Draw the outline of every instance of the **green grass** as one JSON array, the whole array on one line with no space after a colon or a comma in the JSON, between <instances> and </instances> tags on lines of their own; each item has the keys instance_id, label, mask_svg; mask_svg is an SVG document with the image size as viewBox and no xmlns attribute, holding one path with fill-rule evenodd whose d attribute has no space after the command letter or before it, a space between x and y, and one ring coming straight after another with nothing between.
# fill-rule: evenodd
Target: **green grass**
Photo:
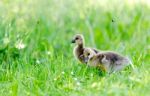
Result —
<instances>
[{"instance_id":1,"label":"green grass","mask_svg":"<svg viewBox=\"0 0 150 96\"><path fill-rule=\"evenodd\" d=\"M149 96L150 92L150 54L150 6L143 3L136 3L132 5L127 2L120 0L112 1L108 0L103 1L93 0L26 0L1 0L0 3L0 70L0 96L17 96L15 95L23 96L71 96ZM126 68L121 72L109 75L108 74L104 75L100 74L96 69L87 67L86 65L80 63L74 58L72 50L74 46L70 42L73 36L78 33L84 34L86 46L96 47L102 50L113 50L125 55L130 56L136 69L134 71L130 66ZM25 45L25 48L20 49L16 48L20 44Z\"/></svg>"}]
</instances>

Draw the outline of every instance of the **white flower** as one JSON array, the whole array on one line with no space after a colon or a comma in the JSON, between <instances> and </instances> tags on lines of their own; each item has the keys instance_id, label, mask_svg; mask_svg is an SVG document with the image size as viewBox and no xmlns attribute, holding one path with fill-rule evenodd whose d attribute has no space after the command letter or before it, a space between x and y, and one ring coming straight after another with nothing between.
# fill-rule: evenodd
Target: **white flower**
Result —
<instances>
[{"instance_id":1,"label":"white flower","mask_svg":"<svg viewBox=\"0 0 150 96\"><path fill-rule=\"evenodd\" d=\"M51 55L51 52L49 51L47 51L47 55Z\"/></svg>"},{"instance_id":2,"label":"white flower","mask_svg":"<svg viewBox=\"0 0 150 96\"><path fill-rule=\"evenodd\" d=\"M18 49L24 49L26 46L24 43L23 44L21 40L20 42L16 43L15 47Z\"/></svg>"},{"instance_id":3,"label":"white flower","mask_svg":"<svg viewBox=\"0 0 150 96\"><path fill-rule=\"evenodd\" d=\"M74 75L74 72L72 70L71 75Z\"/></svg>"},{"instance_id":4,"label":"white flower","mask_svg":"<svg viewBox=\"0 0 150 96\"><path fill-rule=\"evenodd\" d=\"M79 86L82 84L79 82L75 83Z\"/></svg>"},{"instance_id":5,"label":"white flower","mask_svg":"<svg viewBox=\"0 0 150 96\"><path fill-rule=\"evenodd\" d=\"M75 78L73 79L76 81L79 79Z\"/></svg>"},{"instance_id":6,"label":"white flower","mask_svg":"<svg viewBox=\"0 0 150 96\"><path fill-rule=\"evenodd\" d=\"M40 61L38 60L35 61L37 62L35 63L40 64Z\"/></svg>"},{"instance_id":7,"label":"white flower","mask_svg":"<svg viewBox=\"0 0 150 96\"><path fill-rule=\"evenodd\" d=\"M65 74L64 70L62 73L63 74Z\"/></svg>"}]
</instances>

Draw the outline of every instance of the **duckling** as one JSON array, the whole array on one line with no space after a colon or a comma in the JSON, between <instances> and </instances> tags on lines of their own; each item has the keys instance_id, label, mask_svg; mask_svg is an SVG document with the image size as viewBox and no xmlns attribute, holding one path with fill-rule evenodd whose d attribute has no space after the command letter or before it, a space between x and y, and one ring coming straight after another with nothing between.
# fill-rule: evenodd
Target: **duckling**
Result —
<instances>
[{"instance_id":1,"label":"duckling","mask_svg":"<svg viewBox=\"0 0 150 96\"><path fill-rule=\"evenodd\" d=\"M83 35L79 34L76 34L73 39L72 42L73 43L77 44L76 45L73 51L74 55L81 63L85 63L84 59L83 52L85 48L84 43L84 39ZM94 48L88 48L90 49L94 52L97 53L100 51Z\"/></svg>"},{"instance_id":2,"label":"duckling","mask_svg":"<svg viewBox=\"0 0 150 96\"><path fill-rule=\"evenodd\" d=\"M109 73L114 72L120 71L121 70L126 66L130 64L131 64L131 62L128 58L121 55L117 53L110 51L102 51L98 53L92 52L94 51L88 48L87 47L84 51L85 63L86 61L87 65L95 67L98 67L104 71Z\"/></svg>"}]
</instances>

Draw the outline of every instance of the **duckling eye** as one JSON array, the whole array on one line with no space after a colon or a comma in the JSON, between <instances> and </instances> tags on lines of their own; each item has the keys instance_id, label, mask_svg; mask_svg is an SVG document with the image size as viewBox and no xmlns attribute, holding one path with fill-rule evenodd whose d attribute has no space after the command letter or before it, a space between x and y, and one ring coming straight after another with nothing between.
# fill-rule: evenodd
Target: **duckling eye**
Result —
<instances>
[{"instance_id":1,"label":"duckling eye","mask_svg":"<svg viewBox=\"0 0 150 96\"><path fill-rule=\"evenodd\" d=\"M86 54L89 56L90 54L91 53Z\"/></svg>"},{"instance_id":2,"label":"duckling eye","mask_svg":"<svg viewBox=\"0 0 150 96\"><path fill-rule=\"evenodd\" d=\"M76 37L75 39L78 40L80 38Z\"/></svg>"}]
</instances>

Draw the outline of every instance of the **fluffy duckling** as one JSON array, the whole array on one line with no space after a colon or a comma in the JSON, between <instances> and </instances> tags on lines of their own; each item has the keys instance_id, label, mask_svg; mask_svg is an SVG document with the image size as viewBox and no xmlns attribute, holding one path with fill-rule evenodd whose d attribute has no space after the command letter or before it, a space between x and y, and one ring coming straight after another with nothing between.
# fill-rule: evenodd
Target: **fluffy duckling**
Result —
<instances>
[{"instance_id":1,"label":"fluffy duckling","mask_svg":"<svg viewBox=\"0 0 150 96\"><path fill-rule=\"evenodd\" d=\"M131 62L128 58L121 55L117 53L109 51L103 51L98 53L92 52L94 51L88 48L87 47L84 51L85 63L86 61L87 65L100 68L101 69L104 71L109 73L119 71L121 70L126 66L130 64L131 64Z\"/></svg>"},{"instance_id":2,"label":"fluffy duckling","mask_svg":"<svg viewBox=\"0 0 150 96\"><path fill-rule=\"evenodd\" d=\"M85 48L84 43L84 39L83 35L79 34L76 34L73 39L72 42L73 43L77 44L76 45L73 51L74 55L80 62L85 63L86 63L84 59L84 57L83 52ZM91 49L93 52L98 53L98 50L93 48L88 48Z\"/></svg>"}]
</instances>

